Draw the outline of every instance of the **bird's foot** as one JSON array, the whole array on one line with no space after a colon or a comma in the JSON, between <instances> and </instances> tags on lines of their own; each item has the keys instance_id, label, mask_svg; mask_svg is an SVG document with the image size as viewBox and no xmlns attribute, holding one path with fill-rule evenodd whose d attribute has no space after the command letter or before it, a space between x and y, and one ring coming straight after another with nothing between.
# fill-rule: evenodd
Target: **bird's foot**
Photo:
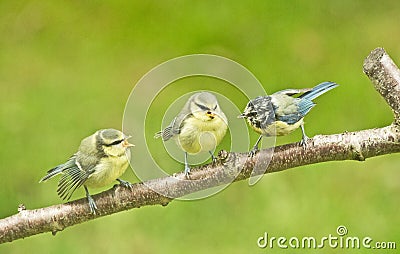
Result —
<instances>
[{"instance_id":1,"label":"bird's foot","mask_svg":"<svg viewBox=\"0 0 400 254\"><path fill-rule=\"evenodd\" d=\"M95 202L91 196L89 195L87 195L87 198L89 205L90 210L93 215L96 215L96 210L98 209Z\"/></svg>"},{"instance_id":2,"label":"bird's foot","mask_svg":"<svg viewBox=\"0 0 400 254\"><path fill-rule=\"evenodd\" d=\"M307 142L308 142L310 138L307 136L303 136L301 141L299 143L301 147L302 145L303 149L306 149L308 145Z\"/></svg>"},{"instance_id":3,"label":"bird's foot","mask_svg":"<svg viewBox=\"0 0 400 254\"><path fill-rule=\"evenodd\" d=\"M185 177L188 178L189 178L191 168L190 170L190 167L187 165L185 165L185 171L184 169Z\"/></svg>"},{"instance_id":4,"label":"bird's foot","mask_svg":"<svg viewBox=\"0 0 400 254\"><path fill-rule=\"evenodd\" d=\"M127 181L120 179L116 179L120 184L122 186L126 188L130 188L128 189L132 190L132 186L133 187L131 183L128 181Z\"/></svg>"},{"instance_id":5,"label":"bird's foot","mask_svg":"<svg viewBox=\"0 0 400 254\"><path fill-rule=\"evenodd\" d=\"M210 152L211 157L212 161L212 164L215 165L216 164L218 160L217 157L216 157Z\"/></svg>"},{"instance_id":6,"label":"bird's foot","mask_svg":"<svg viewBox=\"0 0 400 254\"><path fill-rule=\"evenodd\" d=\"M259 150L258 146L255 146L249 151L248 156L249 157L251 158L255 156Z\"/></svg>"}]
</instances>

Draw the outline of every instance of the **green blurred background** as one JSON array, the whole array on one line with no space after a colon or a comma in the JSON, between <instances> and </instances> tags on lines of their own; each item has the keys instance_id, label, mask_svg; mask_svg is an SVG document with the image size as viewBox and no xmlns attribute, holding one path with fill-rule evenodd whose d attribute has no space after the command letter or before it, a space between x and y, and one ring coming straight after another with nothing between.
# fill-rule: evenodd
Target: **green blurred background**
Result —
<instances>
[{"instance_id":1,"label":"green blurred background","mask_svg":"<svg viewBox=\"0 0 400 254\"><path fill-rule=\"evenodd\" d=\"M391 111L362 72L363 59L376 47L383 46L396 62L400 63L399 1L200 1L196 2L172 1L4 1L0 2L0 141L0 218L15 214L20 203L31 209L61 203L55 192L57 180L38 185L39 180L49 168L65 161L77 148L81 139L101 128L111 127L121 129L124 106L135 83L152 68L169 59L187 54L206 53L224 56L244 65L260 80L267 92L292 87L308 87L328 79L342 85L318 99L318 105L307 117L306 129L309 136L380 127L390 124L392 120ZM249 187L247 182L236 183L214 196L198 201L176 201L167 206L144 207L102 218L69 228L53 236L48 233L1 245L0 253L205 253L242 253L291 252L279 249L259 249L255 241L266 232L273 236L311 236L320 237L335 233L338 225L346 225L350 236L369 236L378 241L396 241L400 245L399 167L400 155L394 154L359 162L347 161L316 164L267 175L255 186ZM170 102L160 100L158 115L149 135L160 128L162 111L168 108ZM278 138L278 144L299 141L301 134L297 131L290 136ZM182 165L168 158L164 164L175 172L182 169ZM138 182L132 171L128 170L122 179ZM135 147L132 153L139 160L145 148ZM318 253L334 253L339 250L326 247ZM162 150L162 144L151 141L150 146ZM242 97L237 107L243 108L246 102ZM77 191L73 198L83 197L83 191ZM340 250L357 254L361 251ZM256 138L255 133L250 133L253 142Z\"/></svg>"}]
</instances>

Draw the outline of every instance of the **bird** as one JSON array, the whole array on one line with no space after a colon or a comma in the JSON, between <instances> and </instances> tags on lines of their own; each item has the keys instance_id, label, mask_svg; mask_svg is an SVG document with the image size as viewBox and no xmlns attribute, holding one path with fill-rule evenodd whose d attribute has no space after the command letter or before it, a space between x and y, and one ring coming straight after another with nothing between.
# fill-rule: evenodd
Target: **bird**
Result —
<instances>
[{"instance_id":1,"label":"bird","mask_svg":"<svg viewBox=\"0 0 400 254\"><path fill-rule=\"evenodd\" d=\"M72 156L63 164L57 166L49 170L47 173L39 182L43 182L49 180L57 175L61 174L58 184L57 192L60 198L64 200L69 200L76 189L83 185L89 205L91 214L96 214L97 207L87 188L98 188L106 186L116 180L123 186L129 188L133 187L130 182L118 179L125 171L128 166L131 155L129 148L135 146L127 141L130 137L120 131L113 129L101 129L82 140L77 152Z\"/></svg>"},{"instance_id":2,"label":"bird","mask_svg":"<svg viewBox=\"0 0 400 254\"><path fill-rule=\"evenodd\" d=\"M180 112L166 128L156 133L154 137L157 138L162 138L163 141L174 139L179 148L181 148L184 152L185 174L186 178L190 172L190 167L188 163L188 154L196 154L202 152L208 152L211 156L213 163L216 159L212 152L215 148L222 140L225 135L228 128L228 122L226 117L218 103L217 98L210 92L203 91L194 94L189 98Z\"/></svg>"},{"instance_id":3,"label":"bird","mask_svg":"<svg viewBox=\"0 0 400 254\"><path fill-rule=\"evenodd\" d=\"M246 119L249 125L260 135L254 146L249 153L249 157L253 157L257 153L259 144L263 136L283 136L288 134L300 127L302 132L302 139L299 144L306 148L308 138L305 132L303 119L316 104L312 101L316 98L321 95L338 86L338 84L331 82L323 82L312 88L298 89L286 89L275 93L269 96L261 96L249 101L242 114L237 117ZM297 97L292 97L297 94L302 94Z\"/></svg>"}]
</instances>

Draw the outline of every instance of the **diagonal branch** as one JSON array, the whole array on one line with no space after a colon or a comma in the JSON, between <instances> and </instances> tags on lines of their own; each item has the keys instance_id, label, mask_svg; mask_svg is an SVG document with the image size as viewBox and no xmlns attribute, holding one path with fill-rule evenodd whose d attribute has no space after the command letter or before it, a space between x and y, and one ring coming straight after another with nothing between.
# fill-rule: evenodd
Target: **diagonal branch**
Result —
<instances>
[{"instance_id":1,"label":"diagonal branch","mask_svg":"<svg viewBox=\"0 0 400 254\"><path fill-rule=\"evenodd\" d=\"M364 72L370 79L373 83L376 89L382 96L387 102L393 111L395 119L395 124L400 127L400 72L397 66L383 48L377 48L371 52L369 56L365 59L363 67Z\"/></svg>"},{"instance_id":2,"label":"diagonal branch","mask_svg":"<svg viewBox=\"0 0 400 254\"><path fill-rule=\"evenodd\" d=\"M19 209L19 213L0 220L0 243L8 242L41 233L48 232L56 233L68 227L100 217L126 210L143 206L160 204L164 206L175 198L213 187L249 178L257 162L262 162L270 155L271 150L266 149L261 151L253 158L248 158L246 153L238 153L221 151L218 156L219 161L216 165L209 164L192 170L191 181L178 181L185 177L182 173L175 176L156 179L133 185L132 189L115 186L109 190L93 196L99 209L97 215L90 214L86 199L81 199L67 203L33 210ZM364 71L374 84L376 89L385 99L394 112L395 121L390 125L386 127L332 135L318 135L313 138L306 150L295 144L291 144L275 147L271 162L265 164L266 169L265 173L272 173L304 165L328 161L351 160L358 160L362 161L368 158L381 155L400 152L400 71L382 48L376 48L366 59L364 65ZM162 195L152 190L162 190L168 197ZM233 175L238 176L233 179Z\"/></svg>"}]
</instances>

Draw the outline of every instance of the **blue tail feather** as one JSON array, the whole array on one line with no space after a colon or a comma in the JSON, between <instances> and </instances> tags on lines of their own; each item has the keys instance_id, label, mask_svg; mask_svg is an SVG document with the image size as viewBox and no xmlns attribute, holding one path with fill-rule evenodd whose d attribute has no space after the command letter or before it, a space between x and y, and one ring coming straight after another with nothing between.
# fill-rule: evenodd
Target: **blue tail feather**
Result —
<instances>
[{"instance_id":1,"label":"blue tail feather","mask_svg":"<svg viewBox=\"0 0 400 254\"><path fill-rule=\"evenodd\" d=\"M301 95L299 98L309 100L311 101L319 96L332 89L338 86L339 85L333 82L323 82L313 88L312 89L312 90Z\"/></svg>"}]
</instances>

